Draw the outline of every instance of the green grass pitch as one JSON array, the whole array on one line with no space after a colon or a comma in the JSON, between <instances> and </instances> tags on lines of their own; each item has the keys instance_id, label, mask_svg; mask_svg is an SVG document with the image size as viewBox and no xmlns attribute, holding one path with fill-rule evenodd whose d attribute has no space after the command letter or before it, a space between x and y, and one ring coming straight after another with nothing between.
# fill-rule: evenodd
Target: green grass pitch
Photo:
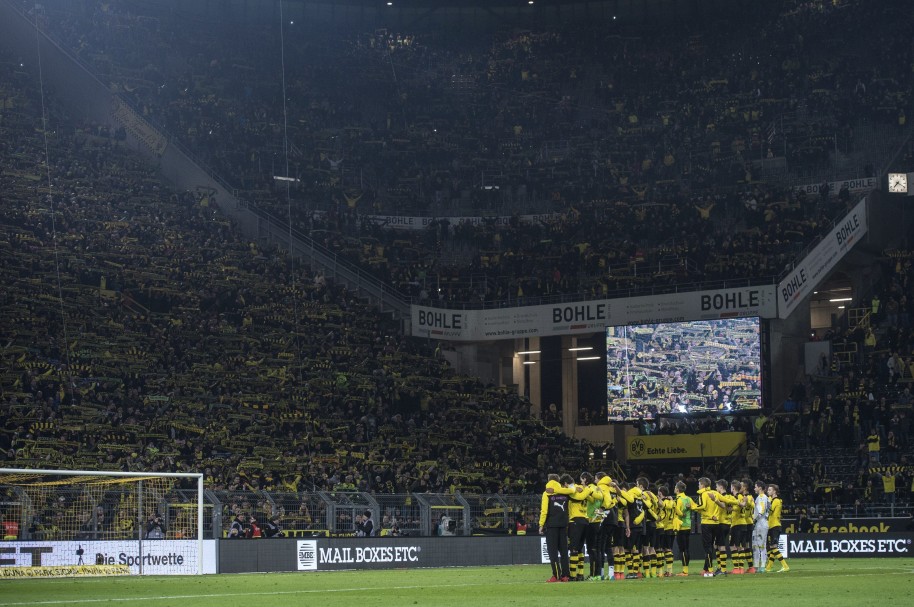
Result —
<instances>
[{"instance_id":1,"label":"green grass pitch","mask_svg":"<svg viewBox=\"0 0 914 607\"><path fill-rule=\"evenodd\" d=\"M824 606L883 607L914 605L914 559L824 559L792 560L790 572L721 577L709 579L696 575L685 578L673 578L555 584L544 583L549 574L548 566L534 566L230 575L178 577L132 577L80 579L0 580L0 607L48 606L227 607L350 607L453 606L534 607L556 601L586 601L589 606L619 600L623 606L656 601L671 605L704 604L761 604L780 607Z\"/></svg>"}]
</instances>

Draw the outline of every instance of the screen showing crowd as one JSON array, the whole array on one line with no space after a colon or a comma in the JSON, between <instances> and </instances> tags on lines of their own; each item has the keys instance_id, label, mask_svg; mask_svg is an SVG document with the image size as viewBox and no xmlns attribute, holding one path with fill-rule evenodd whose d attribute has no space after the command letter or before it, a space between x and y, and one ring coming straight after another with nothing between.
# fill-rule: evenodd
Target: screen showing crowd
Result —
<instances>
[{"instance_id":1,"label":"screen showing crowd","mask_svg":"<svg viewBox=\"0 0 914 607\"><path fill-rule=\"evenodd\" d=\"M606 327L608 420L613 421L631 421L654 418L661 415L724 414L761 408L761 358L759 317L740 318Z\"/></svg>"}]
</instances>

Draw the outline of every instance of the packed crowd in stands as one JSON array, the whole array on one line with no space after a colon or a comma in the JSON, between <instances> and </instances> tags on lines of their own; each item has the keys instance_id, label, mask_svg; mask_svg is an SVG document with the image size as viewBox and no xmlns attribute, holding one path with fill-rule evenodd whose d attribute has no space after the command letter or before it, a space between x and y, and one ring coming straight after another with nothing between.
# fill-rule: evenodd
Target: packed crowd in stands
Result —
<instances>
[{"instance_id":1,"label":"packed crowd in stands","mask_svg":"<svg viewBox=\"0 0 914 607\"><path fill-rule=\"evenodd\" d=\"M216 210L207 192L173 192L159 182L150 165L121 146L117 134L90 124L68 124L52 102L49 136L53 206L48 190L37 88L8 56L2 63L2 171L3 290L0 301L3 317L0 435L4 464L19 467L176 471L205 468L207 486L217 490L367 490L383 492L462 491L524 493L538 487L547 462L566 461L570 467L580 466L587 448L531 417L529 402L510 392L455 375L448 365L408 339L351 293L298 265L291 266L282 250L262 250L244 239Z\"/></svg>"},{"instance_id":2,"label":"packed crowd in stands","mask_svg":"<svg viewBox=\"0 0 914 607\"><path fill-rule=\"evenodd\" d=\"M113 89L233 183L250 203L287 221L420 300L440 304L496 302L570 293L591 297L672 284L744 277L769 278L779 275L802 247L847 205L849 193L807 197L759 181L765 162L781 160L796 175L833 175L840 158L856 160L854 177L872 176L877 161L898 144L910 100L912 59L904 4L849 1L785 3L785 12L757 21L645 30L630 24L574 24L574 30L505 30L492 35L458 35L433 28L411 32L342 30L285 23L282 48L276 24L253 20L242 28L215 18L202 27L193 13L164 12L120 2L97 4L46 3L38 14L44 26ZM373 215L463 215L514 216L509 225L439 221L417 238L367 218ZM286 184L272 180L288 170L298 180L287 194ZM519 220L534 209L536 221Z\"/></svg>"},{"instance_id":3,"label":"packed crowd in stands","mask_svg":"<svg viewBox=\"0 0 914 607\"><path fill-rule=\"evenodd\" d=\"M759 423L757 437L764 453L765 466L775 478L790 479L780 485L797 502L832 506L853 504L863 511L878 503L886 504L905 503L908 513L914 498L914 443L911 433L914 416L914 335L912 311L908 302L914 297L914 253L910 250L887 250L879 281L870 300L864 303L868 313L857 323L845 321L844 328L831 330L822 338L831 342L832 359L823 358L804 384L796 386L786 407L777 414Z\"/></svg>"},{"instance_id":4,"label":"packed crowd in stands","mask_svg":"<svg viewBox=\"0 0 914 607\"><path fill-rule=\"evenodd\" d=\"M292 176L296 177L292 223L328 246L372 267L402 290L429 302L504 301L563 292L602 296L621 289L741 276L776 276L827 222L853 202L848 192L809 196L759 182L752 159L785 157L790 166L819 168L840 135L851 151L858 121L899 126L909 103L911 50L893 3L841 2L833 9L790 11L765 27L653 39L585 32L575 39L560 31L501 34L490 44L470 45L439 35L399 35L380 31L343 37L292 38L287 50ZM71 124L53 103L49 128L53 201L48 197L39 100L28 75L4 56L0 82L3 209L3 331L0 446L9 465L147 470L206 469L208 487L223 491L336 489L384 492L536 492L547 470L586 468L587 447L532 418L528 401L454 372L337 284L239 236L207 191L172 192L156 178L154 169L121 147L122 134L94 124ZM228 37L223 30L127 13L120 2L84 14L44 8L44 25L89 67L223 175L232 175L250 203L286 218L285 188L275 189L271 176L285 173L279 55L261 30ZM868 347L865 327L852 327L834 338L860 342L858 357L831 362L809 382L800 410L761 418L695 420L686 428L659 425L651 432L745 430L762 449L759 474L781 480L787 503L871 503L888 498L886 475L910 502L911 263L903 253L888 273L882 304L871 319L877 343ZM484 215L512 208L507 224L437 222L417 238L367 220L366 215L420 213L463 206ZM848 41L848 23L873 28L885 44L871 45L859 27ZM527 206L544 211L529 223L513 211ZM784 50L784 55L748 53L761 47ZM831 452L800 447L814 441Z\"/></svg>"}]
</instances>

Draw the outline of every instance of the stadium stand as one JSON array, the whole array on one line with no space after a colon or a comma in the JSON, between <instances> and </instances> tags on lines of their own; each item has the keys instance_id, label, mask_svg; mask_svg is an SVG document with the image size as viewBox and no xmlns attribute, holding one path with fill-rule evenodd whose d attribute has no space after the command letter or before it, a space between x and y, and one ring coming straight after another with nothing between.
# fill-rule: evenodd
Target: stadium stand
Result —
<instances>
[{"instance_id":1,"label":"stadium stand","mask_svg":"<svg viewBox=\"0 0 914 607\"><path fill-rule=\"evenodd\" d=\"M780 159L794 182L818 183L823 174L871 177L898 145L910 82L909 55L896 6L890 3L874 11L857 2L809 5L797 2L766 24L729 24L724 37L710 23L704 31L674 30L659 36L595 26L581 31L501 32L488 44L435 31L301 32L290 26L281 49L274 26L259 23L240 33L231 24L211 23L205 28L171 13L138 15L128 4L108 3L102 9L79 10L69 4L45 8L46 24L91 70L147 118L172 133L206 163L233 179L252 205L287 220L285 187L276 188L272 176L286 173L282 134L288 129L294 225L423 302L477 304L572 293L587 296L744 276L771 281L849 200L845 191L822 197L800 195L761 170L767 160ZM509 226L437 221L417 239L366 218L373 215L473 215L514 216ZM280 56L285 56L288 107L282 105ZM855 26L853 43L831 35ZM886 43L876 48L864 42L873 31ZM531 225L517 219L533 210L539 214Z\"/></svg>"},{"instance_id":2,"label":"stadium stand","mask_svg":"<svg viewBox=\"0 0 914 607\"><path fill-rule=\"evenodd\" d=\"M127 2L89 10L51 2L38 14L43 26L125 101L237 186L248 203L284 219L425 304L512 305L561 294L597 297L738 277L770 282L851 200L848 192L806 195L787 184L820 182L837 171L856 177L877 175L904 137L911 87L911 48L896 3L795 3L765 27L681 33L658 40L597 30L501 32L485 45L429 32L290 35L288 58L292 206L272 178L285 173L279 48L264 26L238 36L181 19L134 14ZM9 55L0 57L2 174L3 330L0 445L7 465L166 471L205 467L208 487L224 498L226 521L239 512L274 513L264 494L295 495L281 504L291 531L313 531L325 505L313 492L530 494L539 490L546 470L588 467L588 447L531 415L526 399L455 373L425 346L408 339L352 292L290 261L284 252L243 240L205 191L172 191L145 161L123 148L123 132L71 119L50 94L49 127L41 126L41 99L28 73ZM886 303L862 324L837 330L831 339L860 344L856 354L809 379L799 410L766 417L649 424L644 433L744 430L762 446L761 476L780 480L787 501L799 509L853 504L870 513L892 502L911 504L911 256L898 250L878 297ZM372 216L508 216L506 223L438 220L417 235L397 230ZM394 501L384 507L385 527L423 533L414 507ZM881 480L898 476L893 495ZM848 41L849 25L865 27ZM51 166L43 166L46 134ZM877 345L865 346L869 327ZM873 31L885 44L868 44Z\"/></svg>"},{"instance_id":3,"label":"stadium stand","mask_svg":"<svg viewBox=\"0 0 914 607\"><path fill-rule=\"evenodd\" d=\"M69 125L58 111L51 111L52 209L43 168L39 99L8 57L4 61L3 155L13 168L3 172L3 187L11 199L3 209L4 275L3 312L8 342L3 352L3 426L0 437L6 462L17 466L169 471L204 466L214 490L272 489L426 491L464 490L522 492L538 480L537 453L580 466L585 447L531 418L529 403L509 393L454 374L441 362L386 327L382 318L347 292L300 268L291 269L282 251L264 251L241 239L201 194L169 191L141 159L123 149L115 135L88 124Z\"/></svg>"}]
</instances>

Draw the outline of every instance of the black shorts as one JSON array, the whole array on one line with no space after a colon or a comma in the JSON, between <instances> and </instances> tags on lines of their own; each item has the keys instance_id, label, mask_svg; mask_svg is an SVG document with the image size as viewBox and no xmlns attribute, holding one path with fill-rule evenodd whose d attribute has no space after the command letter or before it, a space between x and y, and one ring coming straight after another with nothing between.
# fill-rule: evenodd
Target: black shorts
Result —
<instances>
[{"instance_id":1,"label":"black shorts","mask_svg":"<svg viewBox=\"0 0 914 607\"><path fill-rule=\"evenodd\" d=\"M572 552L577 553L583 550L585 535L589 524L587 520L582 518L571 519L568 528L569 544L569 548Z\"/></svg>"},{"instance_id":2,"label":"black shorts","mask_svg":"<svg viewBox=\"0 0 914 607\"><path fill-rule=\"evenodd\" d=\"M666 550L671 550L673 546L674 542L675 532L671 529L665 529L661 534L661 541L662 547Z\"/></svg>"},{"instance_id":3,"label":"black shorts","mask_svg":"<svg viewBox=\"0 0 914 607\"><path fill-rule=\"evenodd\" d=\"M614 543L618 526L614 520L611 522L607 519L602 522L600 529L600 535L605 543L602 547L608 551L615 545Z\"/></svg>"},{"instance_id":4,"label":"black shorts","mask_svg":"<svg viewBox=\"0 0 914 607\"><path fill-rule=\"evenodd\" d=\"M629 536L626 539L625 545L627 550L632 550L637 549L639 552L643 547L644 535L642 532L642 528L640 525L631 527Z\"/></svg>"},{"instance_id":5,"label":"black shorts","mask_svg":"<svg viewBox=\"0 0 914 607\"><path fill-rule=\"evenodd\" d=\"M768 549L777 548L779 545L779 539L783 529L779 526L775 527L770 527L768 531Z\"/></svg>"},{"instance_id":6,"label":"black shorts","mask_svg":"<svg viewBox=\"0 0 914 607\"><path fill-rule=\"evenodd\" d=\"M627 539L625 535L625 526L617 524L612 529L612 546L615 548L624 548L627 543Z\"/></svg>"},{"instance_id":7,"label":"black shorts","mask_svg":"<svg viewBox=\"0 0 914 607\"><path fill-rule=\"evenodd\" d=\"M750 525L740 524L731 526L731 545L747 547L751 540L751 530Z\"/></svg>"},{"instance_id":8,"label":"black shorts","mask_svg":"<svg viewBox=\"0 0 914 607\"><path fill-rule=\"evenodd\" d=\"M655 535L655 541L654 546L657 551L665 550L666 546L666 529L660 529L658 528Z\"/></svg>"},{"instance_id":9,"label":"black shorts","mask_svg":"<svg viewBox=\"0 0 914 607\"><path fill-rule=\"evenodd\" d=\"M655 523L646 523L644 532L643 537L642 547L648 547L646 548L656 547L657 543L657 529Z\"/></svg>"},{"instance_id":10,"label":"black shorts","mask_svg":"<svg viewBox=\"0 0 914 607\"><path fill-rule=\"evenodd\" d=\"M715 532L714 539L716 546L727 546L729 542L730 529L730 525L724 524L718 524Z\"/></svg>"},{"instance_id":11,"label":"black shorts","mask_svg":"<svg viewBox=\"0 0 914 607\"><path fill-rule=\"evenodd\" d=\"M715 539L717 532L717 527L720 525L714 524L701 524L702 545L706 554L710 554L714 552L715 548Z\"/></svg>"}]
</instances>

